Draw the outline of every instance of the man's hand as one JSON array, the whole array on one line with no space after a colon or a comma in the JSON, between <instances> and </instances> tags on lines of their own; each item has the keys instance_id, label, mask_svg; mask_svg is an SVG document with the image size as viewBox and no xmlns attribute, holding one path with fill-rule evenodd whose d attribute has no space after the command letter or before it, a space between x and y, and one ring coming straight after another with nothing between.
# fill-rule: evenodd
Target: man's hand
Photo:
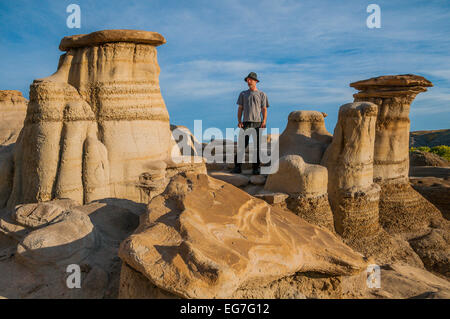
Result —
<instances>
[{"instance_id":1,"label":"man's hand","mask_svg":"<svg viewBox=\"0 0 450 319\"><path fill-rule=\"evenodd\" d=\"M263 120L260 128L266 128L267 114L267 107L263 107L262 110L263 116Z\"/></svg>"},{"instance_id":2,"label":"man's hand","mask_svg":"<svg viewBox=\"0 0 450 319\"><path fill-rule=\"evenodd\" d=\"M243 128L243 123L241 122L239 122L238 125L239 128Z\"/></svg>"}]
</instances>

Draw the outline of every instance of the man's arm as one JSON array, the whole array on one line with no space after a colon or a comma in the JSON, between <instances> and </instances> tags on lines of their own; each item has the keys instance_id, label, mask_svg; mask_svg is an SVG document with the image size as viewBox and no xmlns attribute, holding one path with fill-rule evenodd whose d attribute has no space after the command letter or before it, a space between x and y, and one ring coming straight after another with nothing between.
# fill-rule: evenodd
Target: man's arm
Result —
<instances>
[{"instance_id":1,"label":"man's arm","mask_svg":"<svg viewBox=\"0 0 450 319\"><path fill-rule=\"evenodd\" d=\"M267 107L263 107L262 110L263 120L261 126L261 128L265 128L266 127L267 115Z\"/></svg>"},{"instance_id":2,"label":"man's arm","mask_svg":"<svg viewBox=\"0 0 450 319\"><path fill-rule=\"evenodd\" d=\"M243 106L241 105L239 105L238 110L238 127L241 128L243 127L243 123L241 122L242 116Z\"/></svg>"}]
</instances>

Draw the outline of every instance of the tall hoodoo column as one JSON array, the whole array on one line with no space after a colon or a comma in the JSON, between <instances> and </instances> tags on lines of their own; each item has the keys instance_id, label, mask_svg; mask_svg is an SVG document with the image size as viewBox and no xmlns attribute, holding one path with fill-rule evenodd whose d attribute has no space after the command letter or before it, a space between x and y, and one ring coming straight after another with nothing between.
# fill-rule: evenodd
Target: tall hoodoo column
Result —
<instances>
[{"instance_id":1,"label":"tall hoodoo column","mask_svg":"<svg viewBox=\"0 0 450 319\"><path fill-rule=\"evenodd\" d=\"M8 206L23 203L41 201L64 197L83 202L109 197L122 198L145 203L145 195L137 186L140 174L144 172L150 163L167 159L170 143L170 131L169 116L160 91L156 46L165 43L165 39L155 32L128 30L104 30L85 35L79 35L62 38L59 50L66 51L60 59L57 72L49 77L34 81L30 88L30 101L23 131L17 144L14 161L15 169L14 183Z\"/></svg>"},{"instance_id":2,"label":"tall hoodoo column","mask_svg":"<svg viewBox=\"0 0 450 319\"><path fill-rule=\"evenodd\" d=\"M373 182L373 157L375 134L375 126L377 114L377 106L369 102L348 103L340 107L337 124L334 132L333 141L327 149L321 163L328 168L328 194L334 217L334 224L337 232L345 238L358 238L377 234L379 230L379 212L378 208L380 187Z\"/></svg>"},{"instance_id":3,"label":"tall hoodoo column","mask_svg":"<svg viewBox=\"0 0 450 319\"><path fill-rule=\"evenodd\" d=\"M382 76L352 83L349 85L360 91L354 95L354 101L368 101L377 104L379 109L377 118L376 127L374 158L374 180L381 183L387 182L404 183L408 182L409 161L409 141L410 121L409 117L410 105L415 98L417 94L427 91L427 87L433 86L431 82L420 76L407 74L408 75L394 75Z\"/></svg>"},{"instance_id":4,"label":"tall hoodoo column","mask_svg":"<svg viewBox=\"0 0 450 319\"><path fill-rule=\"evenodd\" d=\"M374 152L374 179L381 187L379 212L381 223L385 229L392 232L405 231L424 228L429 222L429 217L440 213L436 208L419 194L410 187L408 178L409 164L409 140L410 122L409 115L410 105L418 93L427 91L427 87L431 87L432 83L423 77L415 75L409 74L405 75L396 75L382 76L349 84L360 92L354 94L354 101L369 101L378 105L378 112L376 126Z\"/></svg>"}]
</instances>

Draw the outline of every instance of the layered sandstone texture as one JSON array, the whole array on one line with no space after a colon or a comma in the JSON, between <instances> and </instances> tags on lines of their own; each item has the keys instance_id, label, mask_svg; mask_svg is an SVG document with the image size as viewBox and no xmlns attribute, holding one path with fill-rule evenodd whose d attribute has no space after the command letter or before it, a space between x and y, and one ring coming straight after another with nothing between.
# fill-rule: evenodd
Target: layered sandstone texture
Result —
<instances>
[{"instance_id":1,"label":"layered sandstone texture","mask_svg":"<svg viewBox=\"0 0 450 319\"><path fill-rule=\"evenodd\" d=\"M13 210L0 210L0 273L9 275L0 277L0 296L6 298L116 298L118 294L120 268L121 264L117 252L120 242L132 233L138 225L139 215L146 206L123 200L113 199L95 202L82 206L69 198L47 202L19 205ZM79 265L81 289L71 288L66 283L76 284L75 280L69 278L76 273L74 268L66 268L70 265Z\"/></svg>"},{"instance_id":2,"label":"layered sandstone texture","mask_svg":"<svg viewBox=\"0 0 450 319\"><path fill-rule=\"evenodd\" d=\"M376 126L374 152L374 180L381 186L380 203L380 220L384 228L392 233L423 229L429 225L429 218L440 215L437 209L410 186L408 182L409 160L409 141L410 121L409 117L410 105L418 93L427 91L427 87L431 87L433 83L420 76L407 74L405 75L394 75L382 76L352 83L349 85L360 91L354 95L355 102L362 101L368 101L378 105L378 112Z\"/></svg>"},{"instance_id":3,"label":"layered sandstone texture","mask_svg":"<svg viewBox=\"0 0 450 319\"><path fill-rule=\"evenodd\" d=\"M410 106L417 94L427 91L427 87L433 86L431 82L421 76L406 74L408 75L387 75L351 83L350 86L360 91L354 95L355 102L362 101L367 101L377 104L379 109L377 118L374 157L374 180L382 182L394 181L397 182L406 182L408 177L409 163L409 142L410 120L409 118Z\"/></svg>"},{"instance_id":4,"label":"layered sandstone texture","mask_svg":"<svg viewBox=\"0 0 450 319\"><path fill-rule=\"evenodd\" d=\"M138 202L147 202L147 196L138 185L140 175L155 161L164 160L168 157L171 137L169 118L160 90L156 46L166 42L160 34L153 32L126 30L106 30L84 35L66 37L61 41L60 49L67 52L60 57L57 73L49 77L34 81L30 88L30 100L23 130L15 148L13 185L8 202L9 207L19 204L50 200L54 198L69 198L81 203L109 197L128 199Z\"/></svg>"},{"instance_id":5,"label":"layered sandstone texture","mask_svg":"<svg viewBox=\"0 0 450 319\"><path fill-rule=\"evenodd\" d=\"M310 164L306 163L301 155L287 155L280 158L278 170L276 173L268 175L264 188L264 192L280 193L284 193L290 196L286 200L287 207L292 211L309 222L319 226L323 226L334 231L332 212L328 200L327 186L328 176L328 172L326 167L320 165Z\"/></svg>"},{"instance_id":6,"label":"layered sandstone texture","mask_svg":"<svg viewBox=\"0 0 450 319\"><path fill-rule=\"evenodd\" d=\"M151 287L160 289L163 296L191 298L227 298L239 297L239 291L249 288L260 290L267 284L298 272L317 272L327 276L349 276L358 274L366 268L366 263L363 257L344 244L330 232L310 224L290 212L273 207L266 203L225 182L212 178L205 174L187 173L174 176L164 192L150 201L147 214L141 217L138 229L120 245L119 255L124 262L119 297L134 297L131 282L137 277L148 280Z\"/></svg>"},{"instance_id":7,"label":"layered sandstone texture","mask_svg":"<svg viewBox=\"0 0 450 319\"><path fill-rule=\"evenodd\" d=\"M331 144L326 151L322 160L323 164L328 168L328 189L329 199L333 213L336 231L345 238L366 236L376 234L379 229L379 213L378 208L380 187L373 182L373 159L375 135L375 126L377 115L377 105L369 102L358 102L342 105L339 110L338 119Z\"/></svg>"},{"instance_id":8,"label":"layered sandstone texture","mask_svg":"<svg viewBox=\"0 0 450 319\"><path fill-rule=\"evenodd\" d=\"M291 112L288 117L288 122L285 129L278 139L279 145L279 155L280 157L288 155L300 155L306 163L315 164L319 164L325 150L332 140L332 135L326 130L324 120L326 114L318 111L302 111L304 110Z\"/></svg>"},{"instance_id":9,"label":"layered sandstone texture","mask_svg":"<svg viewBox=\"0 0 450 319\"><path fill-rule=\"evenodd\" d=\"M0 124L1 122L0 131L0 147L15 143L23 126L26 114L28 100L22 96L21 91L11 90L0 90Z\"/></svg>"}]
</instances>

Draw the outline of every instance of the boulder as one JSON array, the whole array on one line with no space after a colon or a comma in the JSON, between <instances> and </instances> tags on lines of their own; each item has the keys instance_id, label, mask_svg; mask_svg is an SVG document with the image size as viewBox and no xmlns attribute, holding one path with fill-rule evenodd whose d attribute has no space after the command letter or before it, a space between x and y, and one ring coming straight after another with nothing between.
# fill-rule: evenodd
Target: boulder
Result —
<instances>
[{"instance_id":1,"label":"boulder","mask_svg":"<svg viewBox=\"0 0 450 319\"><path fill-rule=\"evenodd\" d=\"M366 266L364 258L350 249L330 232L310 224L290 212L273 207L233 186L204 174L188 174L179 174L173 178L163 194L152 199L148 207L148 213L142 217L140 225L136 232L120 245L119 255L126 265L146 278L151 284L172 295L184 298L232 298L240 290L250 287L256 288L297 272L318 272L329 276L352 275L360 273Z\"/></svg>"},{"instance_id":2,"label":"boulder","mask_svg":"<svg viewBox=\"0 0 450 319\"><path fill-rule=\"evenodd\" d=\"M309 222L318 225L323 226L334 231L333 220L333 216L329 204L327 190L328 173L326 167L319 165L305 163L302 157L298 155L287 155L279 159L279 167L277 172L272 174L268 175L264 190L270 192L274 192L287 193L289 197L286 201L289 209Z\"/></svg>"},{"instance_id":3,"label":"boulder","mask_svg":"<svg viewBox=\"0 0 450 319\"><path fill-rule=\"evenodd\" d=\"M135 230L138 224L138 204L123 200L110 199L106 202L95 202L82 206L70 199L63 199L54 201L20 205L13 211L0 211L0 272L9 274L0 278L0 295L10 298L116 298L118 294L120 261L116 254L120 243ZM80 266L81 289L71 289L67 284L70 275L75 273L68 269L70 265Z\"/></svg>"}]
</instances>

